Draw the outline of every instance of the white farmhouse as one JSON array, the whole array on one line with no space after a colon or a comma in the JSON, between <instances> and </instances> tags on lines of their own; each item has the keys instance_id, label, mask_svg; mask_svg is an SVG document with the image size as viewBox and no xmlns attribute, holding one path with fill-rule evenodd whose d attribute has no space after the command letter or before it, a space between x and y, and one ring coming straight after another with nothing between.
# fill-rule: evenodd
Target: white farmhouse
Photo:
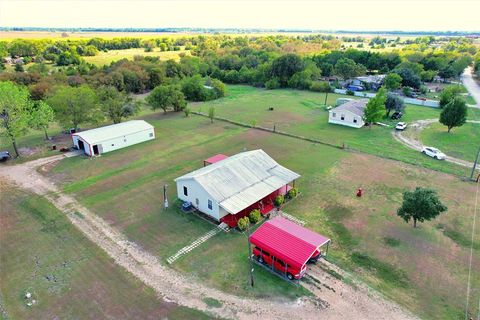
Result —
<instances>
[{"instance_id":1,"label":"white farmhouse","mask_svg":"<svg viewBox=\"0 0 480 320\"><path fill-rule=\"evenodd\" d=\"M87 155L92 156L101 154L150 140L155 139L154 127L145 121L143 120L133 120L121 123L120 123L85 131L72 134L72 138L75 149L83 150Z\"/></svg>"},{"instance_id":2,"label":"white farmhouse","mask_svg":"<svg viewBox=\"0 0 480 320\"><path fill-rule=\"evenodd\" d=\"M335 108L329 110L329 118L328 122L330 123L348 126L350 127L359 128L364 127L365 123L363 119L364 113L368 99L360 99L356 100L352 100L342 104Z\"/></svg>"},{"instance_id":3,"label":"white farmhouse","mask_svg":"<svg viewBox=\"0 0 480 320\"><path fill-rule=\"evenodd\" d=\"M236 226L238 219L248 215L253 209L259 209L262 214L266 214L274 208L273 201L280 194L284 194L293 187L288 185L296 180L300 175L280 165L262 150L254 150L240 153L230 157L217 157L218 161L199 169L175 179L178 198L185 202L190 202L196 209L217 221L225 223L231 227Z\"/></svg>"}]
</instances>

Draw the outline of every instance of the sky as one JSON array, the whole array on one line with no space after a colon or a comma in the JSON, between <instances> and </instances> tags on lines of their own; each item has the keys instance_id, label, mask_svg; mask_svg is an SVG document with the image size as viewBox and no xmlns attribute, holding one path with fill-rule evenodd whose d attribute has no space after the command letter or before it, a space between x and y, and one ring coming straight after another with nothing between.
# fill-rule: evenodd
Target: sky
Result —
<instances>
[{"instance_id":1,"label":"sky","mask_svg":"<svg viewBox=\"0 0 480 320\"><path fill-rule=\"evenodd\" d=\"M0 0L0 27L122 27L143 27L150 28L173 27L236 28L254 28L377 31L381 30L420 31L480 31L480 0L362 0L301 0L297 1L287 0L212 0L207 1L181 0L174 1L154 0L123 1L103 0Z\"/></svg>"}]
</instances>

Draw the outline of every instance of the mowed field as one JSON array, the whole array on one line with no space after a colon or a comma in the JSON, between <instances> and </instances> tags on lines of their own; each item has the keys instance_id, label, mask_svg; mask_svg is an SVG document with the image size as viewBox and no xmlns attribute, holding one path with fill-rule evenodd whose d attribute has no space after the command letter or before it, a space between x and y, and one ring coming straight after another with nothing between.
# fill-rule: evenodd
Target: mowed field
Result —
<instances>
[{"instance_id":1,"label":"mowed field","mask_svg":"<svg viewBox=\"0 0 480 320\"><path fill-rule=\"evenodd\" d=\"M297 182L302 195L285 206L285 211L306 221L306 226L332 238L331 261L350 271L356 276L426 319L461 319L464 311L468 269L469 241L474 203L475 184L463 182L455 176L400 162L303 141L217 121L211 124L209 119L197 116L186 118L181 114L164 114L158 113L143 117L155 126L157 139L90 160L82 157L62 160L45 174L58 182L65 192L75 195L80 202L120 230L132 240L159 257L165 264L168 257L206 232L212 229L212 225L195 216L181 212L178 207L174 178L202 166L203 159L220 152L229 155L246 150L261 148L282 164L303 175ZM305 289L292 286L259 268L255 270L255 288L249 288L246 236L238 232L233 231L216 236L170 266L198 279L207 285L240 295L278 299L290 299L309 294ZM450 211L434 221L423 223L416 229L400 220L395 213L401 202L402 193L417 186L428 186L437 190ZM310 105L303 105L298 92L264 91L275 104L275 111L267 114L281 114L278 120L297 115L298 119L309 118L313 122L323 111L316 107L314 97ZM260 115L267 105L252 110L249 116L244 110L230 111L244 120L268 121ZM280 101L297 96L298 115L280 109ZM476 236L473 270L480 268L480 238ZM162 188L167 184L170 202L174 205L168 210L163 210ZM214 104L219 106L236 98L241 101L241 93L231 91L231 96ZM473 272L472 288L480 288L480 275ZM455 171L460 169L439 162L438 170ZM365 190L365 196L360 199L355 198L355 191L359 186ZM307 121L304 130L322 130ZM470 301L478 301L480 292L474 290ZM337 141L342 142L350 134L345 131ZM478 307L472 302L470 312L475 315ZM411 111L409 117L421 117L420 112ZM378 131L387 139L391 133ZM377 142L373 141L366 147L373 148ZM337 134L334 129L329 135L335 138ZM257 90L239 87L240 91Z\"/></svg>"},{"instance_id":2,"label":"mowed field","mask_svg":"<svg viewBox=\"0 0 480 320\"><path fill-rule=\"evenodd\" d=\"M1 181L0 240L1 245L0 256L0 319L157 319L161 318L176 319L209 319L205 314L160 300L153 291L113 262L104 252L93 244L71 224L67 218L45 199L19 190ZM29 291L36 303L29 307L25 295Z\"/></svg>"},{"instance_id":3,"label":"mowed field","mask_svg":"<svg viewBox=\"0 0 480 320\"><path fill-rule=\"evenodd\" d=\"M163 61L172 59L176 61L180 60L180 54L190 55L190 51L186 50L176 51L161 51L157 48L154 48L154 51L150 52L145 52L144 48L130 48L132 49L116 50L110 50L106 52L99 52L96 56L82 57L88 62L98 66L108 65L112 62L117 61L123 59L133 60L135 56L155 57L159 57Z\"/></svg>"},{"instance_id":4,"label":"mowed field","mask_svg":"<svg viewBox=\"0 0 480 320\"><path fill-rule=\"evenodd\" d=\"M374 126L357 129L328 123L328 112L324 106L325 94L312 92L286 89L272 90L259 89L248 86L228 86L228 96L223 99L190 105L193 110L207 113L210 107L215 107L215 115L236 121L255 125L278 130L319 140L326 143L349 148L409 163L416 164L432 169L460 175L465 175L469 170L446 162L436 161L404 146L393 139L391 132L397 121L385 119L381 121L391 127ZM432 145L440 147L450 143L450 149L460 148L457 154L461 159L469 153L470 149L467 145L476 139L480 144L480 135L474 135L466 134L466 130L462 128L452 130L453 139L446 143L442 143L440 135L429 140ZM405 114L401 121L410 122L416 120L438 118L440 113L439 109L411 105L407 105ZM344 95L329 94L327 104L334 106L337 99L348 97ZM474 120L480 119L480 110L469 108L468 118ZM273 107L274 111L268 111L269 107ZM472 156L467 156L464 160L469 160ZM454 138L455 144L451 143Z\"/></svg>"}]
</instances>

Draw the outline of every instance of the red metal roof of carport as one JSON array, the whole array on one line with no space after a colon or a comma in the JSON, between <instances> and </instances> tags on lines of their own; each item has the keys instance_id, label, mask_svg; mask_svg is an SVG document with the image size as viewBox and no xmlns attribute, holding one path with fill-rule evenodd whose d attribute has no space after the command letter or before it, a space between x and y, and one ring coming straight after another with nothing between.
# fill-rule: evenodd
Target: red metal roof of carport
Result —
<instances>
[{"instance_id":1,"label":"red metal roof of carport","mask_svg":"<svg viewBox=\"0 0 480 320\"><path fill-rule=\"evenodd\" d=\"M267 251L273 255L283 260L294 267L301 268L311 257L317 248L331 240L308 229L298 225L282 217L276 217L266 222L257 229L250 237L250 242L255 245Z\"/></svg>"},{"instance_id":2,"label":"red metal roof of carport","mask_svg":"<svg viewBox=\"0 0 480 320\"><path fill-rule=\"evenodd\" d=\"M218 162L227 158L229 157L223 154L217 154L217 155L210 157L204 160L204 163L211 164Z\"/></svg>"}]
</instances>

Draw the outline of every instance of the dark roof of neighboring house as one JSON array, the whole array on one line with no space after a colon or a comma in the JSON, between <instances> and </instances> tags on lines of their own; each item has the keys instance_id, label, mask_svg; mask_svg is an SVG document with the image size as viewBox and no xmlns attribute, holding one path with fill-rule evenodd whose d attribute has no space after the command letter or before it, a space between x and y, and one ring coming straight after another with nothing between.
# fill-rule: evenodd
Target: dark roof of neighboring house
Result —
<instances>
[{"instance_id":1,"label":"dark roof of neighboring house","mask_svg":"<svg viewBox=\"0 0 480 320\"><path fill-rule=\"evenodd\" d=\"M353 113L359 116L363 116L364 115L364 111L368 102L368 99L358 99L356 100L352 100L342 104L339 106L331 110L332 111L336 112L345 110Z\"/></svg>"}]
</instances>

